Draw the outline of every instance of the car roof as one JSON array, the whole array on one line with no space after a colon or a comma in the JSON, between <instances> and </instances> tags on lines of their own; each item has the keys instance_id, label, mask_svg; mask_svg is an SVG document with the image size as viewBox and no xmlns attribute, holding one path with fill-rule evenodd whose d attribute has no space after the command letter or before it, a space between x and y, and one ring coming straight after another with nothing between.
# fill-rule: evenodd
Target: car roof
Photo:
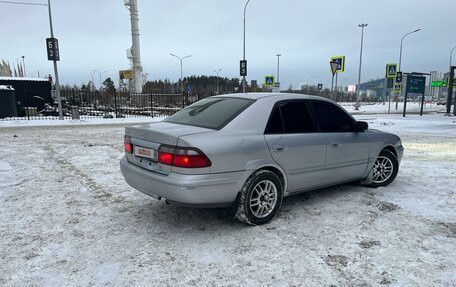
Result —
<instances>
[{"instance_id":1,"label":"car roof","mask_svg":"<svg viewBox=\"0 0 456 287\"><path fill-rule=\"evenodd\" d=\"M263 98L269 97L273 97L280 98L285 100L294 99L310 99L327 100L327 99L319 96L315 96L302 94L290 93L268 93L261 92L257 93L242 93L226 94L214 96L215 98L220 97L244 98L256 100Z\"/></svg>"}]
</instances>

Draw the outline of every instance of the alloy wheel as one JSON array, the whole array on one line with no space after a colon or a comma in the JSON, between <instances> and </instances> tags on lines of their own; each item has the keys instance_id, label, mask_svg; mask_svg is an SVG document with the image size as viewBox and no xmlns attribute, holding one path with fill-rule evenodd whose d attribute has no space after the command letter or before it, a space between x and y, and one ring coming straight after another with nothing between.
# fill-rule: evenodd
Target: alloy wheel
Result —
<instances>
[{"instance_id":1,"label":"alloy wheel","mask_svg":"<svg viewBox=\"0 0 456 287\"><path fill-rule=\"evenodd\" d=\"M392 161L388 158L384 156L379 156L376 160L374 164L373 171L373 182L376 183L382 183L386 181L390 178L393 173L394 166Z\"/></svg>"},{"instance_id":2,"label":"alloy wheel","mask_svg":"<svg viewBox=\"0 0 456 287\"><path fill-rule=\"evenodd\" d=\"M272 181L264 180L260 182L253 188L252 193L250 200L250 208L253 215L259 218L263 218L269 215L274 209L276 205L277 201L277 189L275 185Z\"/></svg>"}]
</instances>

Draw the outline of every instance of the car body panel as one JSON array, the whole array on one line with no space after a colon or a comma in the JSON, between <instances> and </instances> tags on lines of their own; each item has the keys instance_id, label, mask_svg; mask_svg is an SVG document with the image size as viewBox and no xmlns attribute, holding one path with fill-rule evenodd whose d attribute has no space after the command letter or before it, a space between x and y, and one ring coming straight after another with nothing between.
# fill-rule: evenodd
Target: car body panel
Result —
<instances>
[{"instance_id":1,"label":"car body panel","mask_svg":"<svg viewBox=\"0 0 456 287\"><path fill-rule=\"evenodd\" d=\"M264 136L267 142L272 156L277 163L284 169L288 180L288 188L285 192L292 192L312 188L320 185L323 179L326 154L325 139L319 134L268 134Z\"/></svg>"},{"instance_id":2,"label":"car body panel","mask_svg":"<svg viewBox=\"0 0 456 287\"><path fill-rule=\"evenodd\" d=\"M326 160L325 167L324 182L329 184L358 179L365 171L368 165L370 146L366 144L368 139L364 132L347 132L345 133L327 133L323 134L326 141Z\"/></svg>"}]
</instances>

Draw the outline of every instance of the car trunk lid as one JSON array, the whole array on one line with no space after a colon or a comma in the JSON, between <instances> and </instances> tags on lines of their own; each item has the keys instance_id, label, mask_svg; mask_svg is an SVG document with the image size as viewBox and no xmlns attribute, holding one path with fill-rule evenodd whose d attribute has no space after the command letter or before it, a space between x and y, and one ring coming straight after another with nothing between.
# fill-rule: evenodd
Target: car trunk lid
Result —
<instances>
[{"instance_id":1,"label":"car trunk lid","mask_svg":"<svg viewBox=\"0 0 456 287\"><path fill-rule=\"evenodd\" d=\"M158 148L162 145L176 146L179 138L183 136L211 132L214 130L193 126L162 122L159 122L137 126L126 127L125 132L125 136L128 137L133 147L132 154L126 153L129 162L146 169L167 175L171 172L171 167L157 162Z\"/></svg>"}]
</instances>

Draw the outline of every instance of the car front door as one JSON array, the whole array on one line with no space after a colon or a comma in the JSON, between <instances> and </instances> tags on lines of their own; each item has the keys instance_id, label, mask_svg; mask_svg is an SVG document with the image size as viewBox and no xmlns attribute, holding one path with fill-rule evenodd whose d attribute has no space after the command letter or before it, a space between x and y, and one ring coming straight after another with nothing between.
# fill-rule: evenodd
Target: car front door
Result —
<instances>
[{"instance_id":1,"label":"car front door","mask_svg":"<svg viewBox=\"0 0 456 287\"><path fill-rule=\"evenodd\" d=\"M288 187L287 191L291 193L315 187L320 185L323 179L326 148L325 140L320 134L316 133L316 127L309 111L308 106L305 100L291 100L277 103L272 112L267 126L265 132L265 138L272 156L275 161L279 164L286 173L288 181Z\"/></svg>"},{"instance_id":2,"label":"car front door","mask_svg":"<svg viewBox=\"0 0 456 287\"><path fill-rule=\"evenodd\" d=\"M326 142L326 152L325 173L323 179L323 184L332 184L360 179L363 175L367 167L370 149L367 135L363 132L355 132L355 120L338 106L327 101L319 100L310 100L313 113L319 128L319 134L325 138Z\"/></svg>"}]
</instances>

